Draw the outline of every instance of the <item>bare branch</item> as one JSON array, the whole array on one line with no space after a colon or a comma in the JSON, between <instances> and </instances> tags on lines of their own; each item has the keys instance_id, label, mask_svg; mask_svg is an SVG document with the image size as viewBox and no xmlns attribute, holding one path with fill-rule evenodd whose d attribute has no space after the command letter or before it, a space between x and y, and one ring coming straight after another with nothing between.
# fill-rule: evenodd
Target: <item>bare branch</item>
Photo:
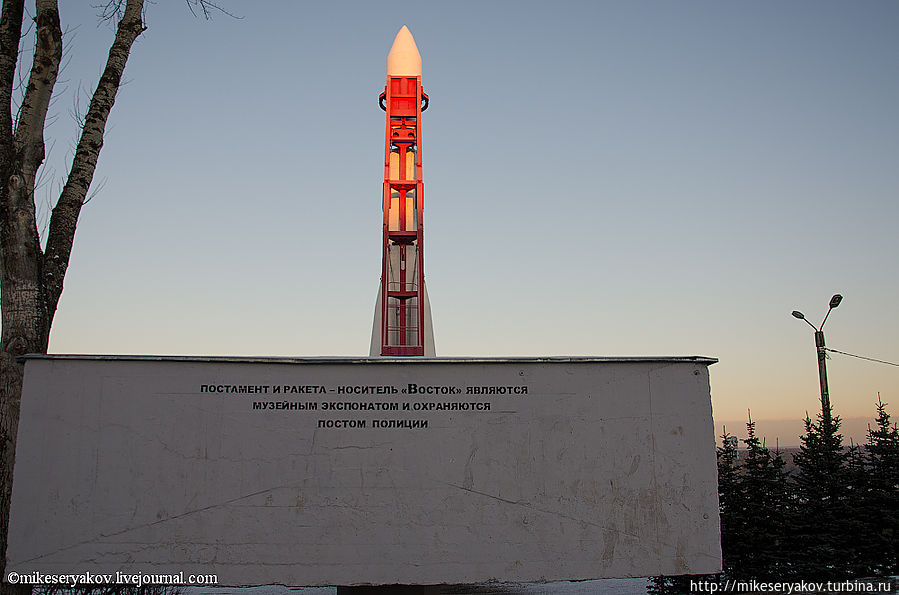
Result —
<instances>
[{"instance_id":1,"label":"bare branch","mask_svg":"<svg viewBox=\"0 0 899 595\"><path fill-rule=\"evenodd\" d=\"M190 11L194 17L198 17L198 12L207 20L211 20L213 13L217 12L231 17L237 19L243 18L235 15L211 0L185 0ZM101 21L106 21L121 20L124 13L125 0L108 0L104 3L96 4L92 4L91 7L97 10Z\"/></svg>"},{"instance_id":2,"label":"bare branch","mask_svg":"<svg viewBox=\"0 0 899 595\"><path fill-rule=\"evenodd\" d=\"M197 9L207 21L212 18L212 13L217 12L236 19L242 19L243 17L237 16L210 0L186 0L189 9L194 16L198 16Z\"/></svg>"},{"instance_id":3,"label":"bare branch","mask_svg":"<svg viewBox=\"0 0 899 595\"><path fill-rule=\"evenodd\" d=\"M85 123L86 112L82 110L81 105L82 96L87 97L87 91L83 89L80 80L76 89L72 96L72 108L70 114L74 122L77 124L78 130L83 130ZM75 140L77 147L77 137ZM76 132L76 137L78 136Z\"/></svg>"},{"instance_id":4,"label":"bare branch","mask_svg":"<svg viewBox=\"0 0 899 595\"><path fill-rule=\"evenodd\" d=\"M137 38L145 29L142 17L143 0L127 0L118 25L115 39L110 49L106 66L95 91L84 119L84 125L69 174L59 200L53 210L43 263L43 274L47 295L47 303L51 318L56 308L62 289L62 283L71 253L77 221L92 181L101 148L108 117L120 85L131 47Z\"/></svg>"},{"instance_id":5,"label":"bare branch","mask_svg":"<svg viewBox=\"0 0 899 595\"><path fill-rule=\"evenodd\" d=\"M35 189L34 193L35 201L35 219L40 241L42 246L46 238L49 226L50 214L52 210L52 206L51 196L58 196L58 193L61 189L62 184L56 179L54 171L49 169L45 165L39 169L35 182ZM51 140L47 152L48 159L52 153L56 143L55 139Z\"/></svg>"},{"instance_id":6,"label":"bare branch","mask_svg":"<svg viewBox=\"0 0 899 595\"><path fill-rule=\"evenodd\" d=\"M103 4L92 4L91 7L99 11L99 17L101 21L110 21L115 20L119 21L123 18L125 4L124 0L110 0Z\"/></svg>"},{"instance_id":7,"label":"bare branch","mask_svg":"<svg viewBox=\"0 0 899 595\"><path fill-rule=\"evenodd\" d=\"M90 192L83 201L83 205L88 203L101 192L108 182L108 178L104 178L98 183L92 185Z\"/></svg>"},{"instance_id":8,"label":"bare branch","mask_svg":"<svg viewBox=\"0 0 899 595\"><path fill-rule=\"evenodd\" d=\"M62 58L62 34L56 0L37 0L35 48L32 68L15 133L15 150L21 155L23 172L25 176L26 187L30 189L34 188L34 177L45 156L44 133L46 118L56 81L60 62Z\"/></svg>"},{"instance_id":9,"label":"bare branch","mask_svg":"<svg viewBox=\"0 0 899 595\"><path fill-rule=\"evenodd\" d=\"M30 13L26 6L25 13L25 18L28 25L21 34L20 43L18 53L15 82L13 88L12 100L15 114L13 118L13 132L14 134L19 119L28 79L23 69L23 65L29 61L29 57L33 63L34 43L29 48L27 39L28 40L35 25L35 18Z\"/></svg>"},{"instance_id":10,"label":"bare branch","mask_svg":"<svg viewBox=\"0 0 899 595\"><path fill-rule=\"evenodd\" d=\"M10 1L4 0L0 17L0 146L7 147L12 147L12 96L24 14L24 0ZM5 180L8 173L10 155L2 155L0 159L0 179Z\"/></svg>"}]
</instances>

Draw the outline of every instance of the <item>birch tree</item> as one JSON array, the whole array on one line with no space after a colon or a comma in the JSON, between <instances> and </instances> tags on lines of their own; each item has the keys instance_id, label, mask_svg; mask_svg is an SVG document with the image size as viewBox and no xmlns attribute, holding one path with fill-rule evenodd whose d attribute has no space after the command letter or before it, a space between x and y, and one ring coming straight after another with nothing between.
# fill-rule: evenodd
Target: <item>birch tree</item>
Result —
<instances>
[{"instance_id":1,"label":"birch tree","mask_svg":"<svg viewBox=\"0 0 899 595\"><path fill-rule=\"evenodd\" d=\"M89 191L104 138L105 129L133 43L144 30L144 0L108 0L99 6L101 17L118 23L103 71L84 117L72 164L50 216L45 245L41 243L36 217L35 184L45 157L45 125L63 54L63 39L57 0L34 0L34 52L25 90L20 103L14 106L14 94L20 73L24 74L27 64L19 64L25 12L25 0L3 0L0 22L0 306L2 310L2 337L0 341L0 576L6 578L6 555L9 512L24 365L17 359L28 353L46 353L52 324L72 250L78 218ZM208 10L219 8L207 0L186 0L189 8L208 17Z\"/></svg>"}]
</instances>

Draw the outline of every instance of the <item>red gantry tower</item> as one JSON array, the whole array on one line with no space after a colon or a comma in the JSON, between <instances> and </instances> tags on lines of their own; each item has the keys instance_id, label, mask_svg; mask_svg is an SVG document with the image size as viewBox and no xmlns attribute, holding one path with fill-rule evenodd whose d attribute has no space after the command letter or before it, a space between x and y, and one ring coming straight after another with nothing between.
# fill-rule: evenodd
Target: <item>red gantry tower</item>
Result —
<instances>
[{"instance_id":1,"label":"red gantry tower","mask_svg":"<svg viewBox=\"0 0 899 595\"><path fill-rule=\"evenodd\" d=\"M386 113L383 197L383 226L381 283L376 304L370 356L435 356L430 308L425 285L423 261L423 217L424 203L420 125L422 112L428 107L428 96L423 92L421 82L421 57L411 33L404 25L396 36L387 59L387 77L385 90L379 97L380 106Z\"/></svg>"}]
</instances>

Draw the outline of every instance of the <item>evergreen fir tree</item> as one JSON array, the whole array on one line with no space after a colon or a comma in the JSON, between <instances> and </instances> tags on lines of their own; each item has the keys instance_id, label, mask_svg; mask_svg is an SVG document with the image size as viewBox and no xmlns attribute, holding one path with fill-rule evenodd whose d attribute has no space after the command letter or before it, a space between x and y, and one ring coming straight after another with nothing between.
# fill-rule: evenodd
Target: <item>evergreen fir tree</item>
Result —
<instances>
[{"instance_id":1,"label":"evergreen fir tree","mask_svg":"<svg viewBox=\"0 0 899 595\"><path fill-rule=\"evenodd\" d=\"M842 436L839 432L840 418L832 415L828 404L814 422L807 415L805 421L805 433L801 438L800 452L793 456L797 469L795 476L796 495L791 516L791 562L790 569L796 577L823 579L846 579L848 574L849 542L854 534L848 517L849 477L847 466L848 453L842 447Z\"/></svg>"},{"instance_id":2,"label":"evergreen fir tree","mask_svg":"<svg viewBox=\"0 0 899 595\"><path fill-rule=\"evenodd\" d=\"M785 524L787 501L787 477L784 461L779 452L773 455L761 442L755 432L755 425L750 416L747 425L747 438L743 441L747 448L737 479L737 486L742 502L743 530L738 539L740 566L734 574L733 578L750 578L769 579L781 575L784 570Z\"/></svg>"},{"instance_id":3,"label":"evergreen fir tree","mask_svg":"<svg viewBox=\"0 0 899 595\"><path fill-rule=\"evenodd\" d=\"M725 426L721 438L722 442L717 451L718 483L721 543L724 575L730 578L734 577L742 564L741 536L745 531L746 524L744 511L745 507L738 483L738 453L734 437L728 433Z\"/></svg>"},{"instance_id":4,"label":"evergreen fir tree","mask_svg":"<svg viewBox=\"0 0 899 595\"><path fill-rule=\"evenodd\" d=\"M846 536L850 546L847 551L846 568L849 575L859 577L873 576L876 572L875 560L879 557L879 550L883 547L870 538L875 532L879 516L872 495L873 484L865 455L858 445L851 444L847 454L847 517L853 533Z\"/></svg>"},{"instance_id":5,"label":"evergreen fir tree","mask_svg":"<svg viewBox=\"0 0 899 595\"><path fill-rule=\"evenodd\" d=\"M889 415L886 410L886 404L882 402L878 393L876 429L869 428L865 448L865 461L867 468L867 489L865 493L865 508L869 511L871 522L864 537L870 542L869 554L871 562L871 573L882 576L889 576L899 574L899 428L894 422L891 426Z\"/></svg>"}]
</instances>

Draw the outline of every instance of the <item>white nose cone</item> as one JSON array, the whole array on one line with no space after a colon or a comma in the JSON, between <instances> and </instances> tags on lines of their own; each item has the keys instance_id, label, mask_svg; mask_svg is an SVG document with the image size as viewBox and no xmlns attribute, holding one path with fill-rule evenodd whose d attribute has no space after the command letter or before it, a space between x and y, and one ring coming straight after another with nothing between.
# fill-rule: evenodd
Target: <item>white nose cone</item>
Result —
<instances>
[{"instance_id":1,"label":"white nose cone","mask_svg":"<svg viewBox=\"0 0 899 595\"><path fill-rule=\"evenodd\" d=\"M387 58L387 76L420 76L422 72L422 64L421 57L413 37L408 28L404 25L397 34Z\"/></svg>"}]
</instances>

